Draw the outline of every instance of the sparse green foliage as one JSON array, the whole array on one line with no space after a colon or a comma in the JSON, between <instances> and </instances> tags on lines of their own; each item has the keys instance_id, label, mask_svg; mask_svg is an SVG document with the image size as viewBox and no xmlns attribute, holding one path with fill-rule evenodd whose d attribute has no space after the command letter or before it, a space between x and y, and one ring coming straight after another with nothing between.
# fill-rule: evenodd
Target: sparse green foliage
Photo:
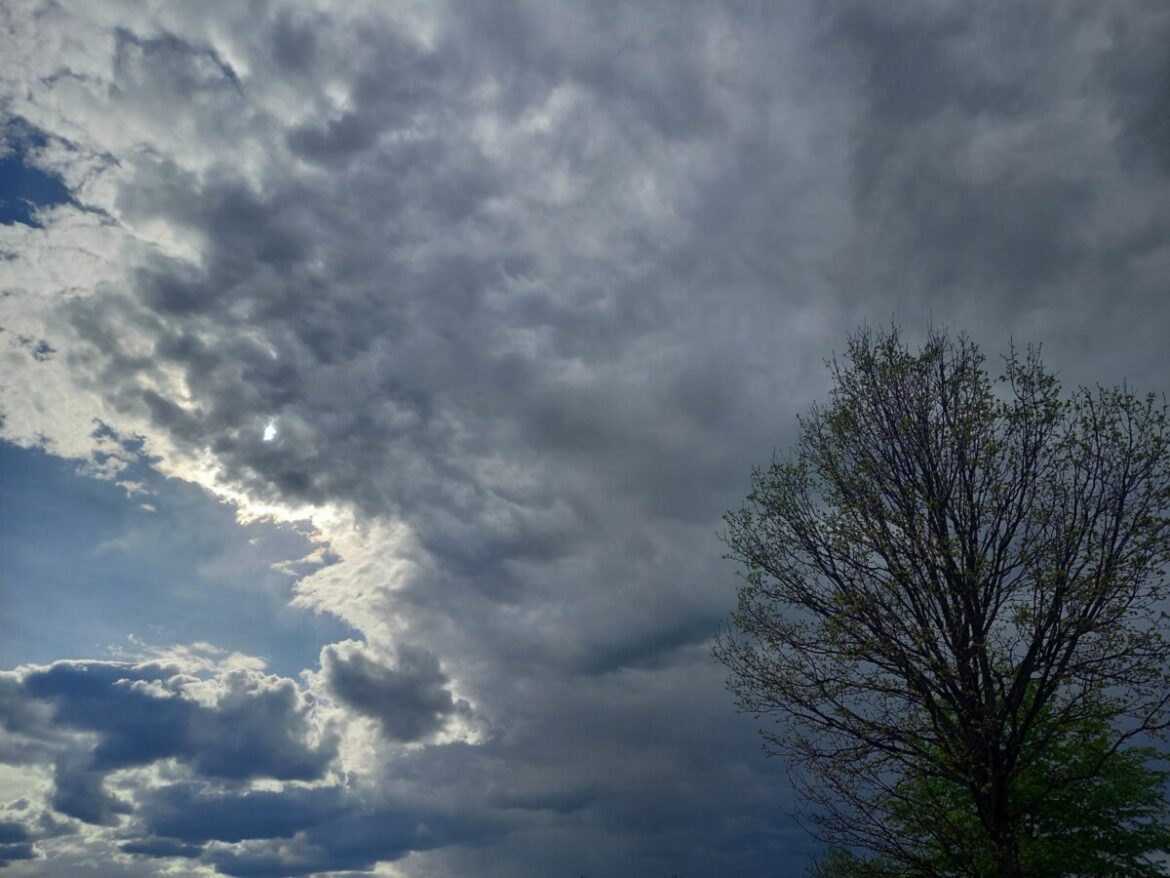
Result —
<instances>
[{"instance_id":1,"label":"sparse green foliage","mask_svg":"<svg viewBox=\"0 0 1170 878\"><path fill-rule=\"evenodd\" d=\"M1022 816L1019 827L1020 867L1027 878L1067 878L1071 876L1099 876L1103 878L1164 878L1168 872L1153 857L1170 849L1170 810L1162 792L1170 773L1153 767L1159 756L1153 748L1112 749L1108 727L1094 721L1059 737L1033 759L1025 759L1011 786L1009 801ZM915 876L997 876L996 855L974 809L968 790L938 777L918 776L902 780L888 804L892 828L923 857L923 866L909 869L892 857L866 859L842 850L831 850L811 871L812 878L911 878Z\"/></svg>"},{"instance_id":2,"label":"sparse green foliage","mask_svg":"<svg viewBox=\"0 0 1170 878\"><path fill-rule=\"evenodd\" d=\"M854 335L845 360L832 362L833 396L802 419L800 442L791 456L755 473L746 506L726 517L729 553L746 567L732 626L716 647L742 708L781 721L762 730L768 749L788 756L822 838L870 854L866 858L839 851L817 868L826 876L1039 876L1140 874L1141 858L1167 844L1165 833L1142 828L1163 804L1156 774L1145 767L1148 752L1123 749L1136 735L1165 730L1170 706L1165 571L1170 559L1170 440L1165 406L1121 388L1078 391L1067 398L1034 351L1006 358L1001 384L993 381L975 345L937 333L916 353L894 331Z\"/></svg>"}]
</instances>

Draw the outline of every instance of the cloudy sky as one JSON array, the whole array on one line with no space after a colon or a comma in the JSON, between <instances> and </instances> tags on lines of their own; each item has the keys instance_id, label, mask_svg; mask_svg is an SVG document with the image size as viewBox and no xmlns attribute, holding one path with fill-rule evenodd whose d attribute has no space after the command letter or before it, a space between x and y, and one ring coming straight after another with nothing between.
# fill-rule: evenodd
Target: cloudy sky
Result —
<instances>
[{"instance_id":1,"label":"cloudy sky","mask_svg":"<svg viewBox=\"0 0 1170 878\"><path fill-rule=\"evenodd\" d=\"M1037 342L1066 381L1170 389L1170 7L1151 3L220 2L11 1L0 10L0 764L0 859L14 876L294 875L771 877L796 873L819 848L794 821L783 763L761 756L754 718L737 715L709 646L734 601L735 568L721 558L720 519L746 492L751 468L791 441L795 416L827 391L823 360L859 325L899 323L914 340L932 324L970 333L994 359L1011 343Z\"/></svg>"}]
</instances>

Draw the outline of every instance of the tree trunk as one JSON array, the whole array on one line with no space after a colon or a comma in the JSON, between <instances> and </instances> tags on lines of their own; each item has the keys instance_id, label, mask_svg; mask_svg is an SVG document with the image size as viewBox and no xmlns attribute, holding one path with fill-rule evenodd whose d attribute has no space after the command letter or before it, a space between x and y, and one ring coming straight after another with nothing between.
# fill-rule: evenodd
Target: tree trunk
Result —
<instances>
[{"instance_id":1,"label":"tree trunk","mask_svg":"<svg viewBox=\"0 0 1170 878\"><path fill-rule=\"evenodd\" d=\"M1020 859L1019 841L1013 832L1009 831L999 837L996 844L998 865L997 878L1025 878Z\"/></svg>"},{"instance_id":2,"label":"tree trunk","mask_svg":"<svg viewBox=\"0 0 1170 878\"><path fill-rule=\"evenodd\" d=\"M1014 858L1010 856L1003 860L998 874L998 878L1024 878L1022 867L1017 857Z\"/></svg>"},{"instance_id":3,"label":"tree trunk","mask_svg":"<svg viewBox=\"0 0 1170 878\"><path fill-rule=\"evenodd\" d=\"M995 857L994 878L1024 878L1020 857L1020 846L1017 831L1010 818L1009 783L1003 773L999 759L993 759L990 773L992 777L989 794L980 805Z\"/></svg>"}]
</instances>

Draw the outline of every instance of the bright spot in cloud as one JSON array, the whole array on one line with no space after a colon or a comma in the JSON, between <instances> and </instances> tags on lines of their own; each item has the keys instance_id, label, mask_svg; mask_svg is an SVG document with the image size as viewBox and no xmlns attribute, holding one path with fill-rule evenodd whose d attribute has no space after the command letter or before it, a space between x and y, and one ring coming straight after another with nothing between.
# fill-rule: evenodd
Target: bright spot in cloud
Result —
<instances>
[{"instance_id":1,"label":"bright spot in cloud","mask_svg":"<svg viewBox=\"0 0 1170 878\"><path fill-rule=\"evenodd\" d=\"M275 420L271 418L265 426L262 438L264 442L271 442L277 437L277 429Z\"/></svg>"}]
</instances>

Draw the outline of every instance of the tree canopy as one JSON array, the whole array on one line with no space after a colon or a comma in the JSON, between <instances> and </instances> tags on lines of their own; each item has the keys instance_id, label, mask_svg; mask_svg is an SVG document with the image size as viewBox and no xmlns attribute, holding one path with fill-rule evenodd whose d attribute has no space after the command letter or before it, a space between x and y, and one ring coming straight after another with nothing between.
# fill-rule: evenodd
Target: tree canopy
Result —
<instances>
[{"instance_id":1,"label":"tree canopy","mask_svg":"<svg viewBox=\"0 0 1170 878\"><path fill-rule=\"evenodd\" d=\"M1008 354L995 381L976 344L935 331L920 350L911 350L893 329L855 333L843 358L831 360L832 396L801 419L799 440L790 454L753 473L752 490L742 508L726 516L728 553L745 567L736 612L716 648L742 709L779 720L762 730L768 750L788 756L817 834L833 843L868 852L869 859L838 855L892 870L857 874L1014 876L1068 875L1122 843L1133 865L1166 844L1166 836L1140 829L1161 804L1161 783L1133 742L1165 730L1170 719L1166 570L1170 557L1170 441L1165 403L1123 388L1081 388L1066 395L1035 349ZM1056 823L1071 841L1059 848L1047 843Z\"/></svg>"},{"instance_id":2,"label":"tree canopy","mask_svg":"<svg viewBox=\"0 0 1170 878\"><path fill-rule=\"evenodd\" d=\"M1170 808L1163 793L1170 772L1156 768L1160 755L1152 746L1113 750L1107 726L1091 721L1064 734L1033 759L1027 759L1012 783L1009 800L1022 817L1019 836L1021 871L1030 878L1068 878L1075 875L1102 878L1164 878L1168 870L1151 856L1170 849ZM995 853L972 805L968 790L941 778L919 775L902 780L889 804L891 828L906 844L914 846L927 866L912 869L896 858L879 856L867 858L845 850L833 850L813 868L812 878L902 878L916 874L970 876L995 875Z\"/></svg>"}]
</instances>

